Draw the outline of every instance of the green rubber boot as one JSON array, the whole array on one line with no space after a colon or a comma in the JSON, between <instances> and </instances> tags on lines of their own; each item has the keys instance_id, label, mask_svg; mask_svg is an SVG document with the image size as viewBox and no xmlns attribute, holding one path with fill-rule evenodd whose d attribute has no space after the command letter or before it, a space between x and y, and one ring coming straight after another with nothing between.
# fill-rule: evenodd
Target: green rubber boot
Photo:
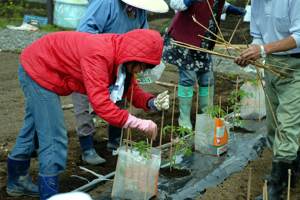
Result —
<instances>
[{"instance_id":1,"label":"green rubber boot","mask_svg":"<svg viewBox=\"0 0 300 200\"><path fill-rule=\"evenodd\" d=\"M208 87L199 87L199 95L200 107L203 114L207 113L207 111L208 101L209 101L211 106L213 106L213 100L214 88L215 87L211 86L209 91L210 97L208 97Z\"/></svg>"},{"instance_id":2,"label":"green rubber boot","mask_svg":"<svg viewBox=\"0 0 300 200\"><path fill-rule=\"evenodd\" d=\"M186 87L179 85L178 88L178 93L179 105L180 115L178 120L179 126L182 126L187 128L192 129L193 127L190 120L191 108L192 104L193 90L193 86L187 87Z\"/></svg>"}]
</instances>

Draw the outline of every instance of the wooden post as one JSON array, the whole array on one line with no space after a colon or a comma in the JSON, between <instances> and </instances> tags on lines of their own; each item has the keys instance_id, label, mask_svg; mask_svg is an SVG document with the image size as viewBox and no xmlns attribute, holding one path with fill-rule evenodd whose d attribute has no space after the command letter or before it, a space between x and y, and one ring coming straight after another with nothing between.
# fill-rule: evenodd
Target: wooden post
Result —
<instances>
[{"instance_id":1,"label":"wooden post","mask_svg":"<svg viewBox=\"0 0 300 200\"><path fill-rule=\"evenodd\" d=\"M249 170L248 184L247 196L247 200L250 200L251 192L250 194L251 186L251 167Z\"/></svg>"},{"instance_id":2,"label":"wooden post","mask_svg":"<svg viewBox=\"0 0 300 200\"><path fill-rule=\"evenodd\" d=\"M172 151L172 145L173 147L172 143L173 133L173 129L174 113L175 107L176 91L176 86L174 86L174 94L173 105L172 116L171 131L171 139L170 144L171 142L170 149L170 171L172 171L171 163ZM161 149L161 146L160 147Z\"/></svg>"},{"instance_id":3,"label":"wooden post","mask_svg":"<svg viewBox=\"0 0 300 200\"><path fill-rule=\"evenodd\" d=\"M53 0L47 0L47 17L48 19L47 23L51 25L53 24Z\"/></svg>"}]
</instances>

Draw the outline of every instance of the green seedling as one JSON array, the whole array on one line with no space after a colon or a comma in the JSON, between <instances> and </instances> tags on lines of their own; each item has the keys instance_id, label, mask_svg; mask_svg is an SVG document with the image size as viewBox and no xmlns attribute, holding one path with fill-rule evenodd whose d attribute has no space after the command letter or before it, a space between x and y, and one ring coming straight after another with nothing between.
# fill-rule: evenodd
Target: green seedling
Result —
<instances>
[{"instance_id":1,"label":"green seedling","mask_svg":"<svg viewBox=\"0 0 300 200\"><path fill-rule=\"evenodd\" d=\"M174 168L176 159L177 153L179 150L183 149L181 153L183 155L187 154L185 155L189 156L192 152L191 147L189 143L192 139L193 141L194 134L192 130L184 127L180 126L177 127L173 126L173 133L175 133L176 138L179 139L185 137L185 136L190 134L191 136L186 139L182 140L179 140L179 142L175 143L175 153L173 157L174 158L167 159L164 161L170 161L170 164L172 168ZM163 127L163 133L165 136L166 132L166 131L171 130L172 126L168 126L170 125ZM177 168L178 169L179 169L178 165Z\"/></svg>"},{"instance_id":2,"label":"green seedling","mask_svg":"<svg viewBox=\"0 0 300 200\"><path fill-rule=\"evenodd\" d=\"M151 158L150 154L151 156L150 151L150 144L144 141L141 141L139 142L134 145L133 146L134 150L135 148L137 152L138 151L140 156L144 156L142 157L149 159Z\"/></svg>"}]
</instances>

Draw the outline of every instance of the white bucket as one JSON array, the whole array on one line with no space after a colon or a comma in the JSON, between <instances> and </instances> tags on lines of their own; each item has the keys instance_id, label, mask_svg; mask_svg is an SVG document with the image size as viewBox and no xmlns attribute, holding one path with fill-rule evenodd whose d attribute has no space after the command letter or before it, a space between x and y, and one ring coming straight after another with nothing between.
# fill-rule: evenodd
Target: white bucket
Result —
<instances>
[{"instance_id":1,"label":"white bucket","mask_svg":"<svg viewBox=\"0 0 300 200\"><path fill-rule=\"evenodd\" d=\"M54 12L54 20L53 20L55 25L66 28L75 29L77 28L87 9L88 3L87 1L83 2L62 1L61 1L55 1Z\"/></svg>"}]
</instances>

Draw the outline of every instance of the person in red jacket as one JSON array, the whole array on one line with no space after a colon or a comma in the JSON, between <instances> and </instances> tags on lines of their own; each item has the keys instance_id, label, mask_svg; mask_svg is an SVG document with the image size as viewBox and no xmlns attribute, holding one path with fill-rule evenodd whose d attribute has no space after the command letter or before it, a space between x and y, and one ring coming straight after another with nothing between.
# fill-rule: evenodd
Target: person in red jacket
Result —
<instances>
[{"instance_id":1,"label":"person in red jacket","mask_svg":"<svg viewBox=\"0 0 300 200\"><path fill-rule=\"evenodd\" d=\"M155 140L157 133L157 126L153 121L136 118L126 110L121 110L113 103L124 97L130 100L131 96L131 87L133 87L132 106L146 110L160 110L168 108L168 96L165 92L156 97L141 90L135 80L133 74L150 69L159 64L161 60L163 47L163 40L158 32L146 29L139 29L123 34L95 34L71 31L52 33L40 38L29 46L21 53L18 74L22 89L26 97L26 109L25 122L16 141L13 151L8 157L8 176L7 193L12 196L20 196L24 195L35 196L40 196L40 199L47 199L58 192L58 173L65 171L68 137L60 97L68 95L75 91L87 95L94 110L101 118L116 127L136 128L146 133L147 137ZM29 175L30 159L37 156L37 148L39 148L39 164L38 187L31 182ZM114 86L111 94L107 88Z\"/></svg>"}]
</instances>

